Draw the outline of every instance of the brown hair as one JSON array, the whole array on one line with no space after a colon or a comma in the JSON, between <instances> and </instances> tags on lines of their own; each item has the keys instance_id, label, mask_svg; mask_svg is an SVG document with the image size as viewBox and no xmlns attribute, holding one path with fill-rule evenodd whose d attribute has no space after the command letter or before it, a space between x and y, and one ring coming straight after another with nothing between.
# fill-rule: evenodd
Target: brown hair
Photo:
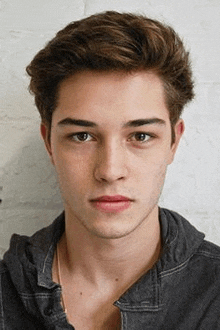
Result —
<instances>
[{"instance_id":1,"label":"brown hair","mask_svg":"<svg viewBox=\"0 0 220 330\"><path fill-rule=\"evenodd\" d=\"M27 72L31 78L29 89L35 96L35 102L44 123L51 127L52 114L56 107L59 84L65 79L79 71L87 70L108 71L115 71L117 70L129 72L139 70L153 70L163 81L165 93L165 98L170 118L172 129L172 141L175 139L173 127L181 115L184 105L193 98L193 85L188 52L184 48L182 41L172 28L155 20L150 19L140 15L125 13L120 13L112 11L97 14L81 20L71 23L57 33L55 37L38 53L27 67Z\"/></svg>"}]
</instances>

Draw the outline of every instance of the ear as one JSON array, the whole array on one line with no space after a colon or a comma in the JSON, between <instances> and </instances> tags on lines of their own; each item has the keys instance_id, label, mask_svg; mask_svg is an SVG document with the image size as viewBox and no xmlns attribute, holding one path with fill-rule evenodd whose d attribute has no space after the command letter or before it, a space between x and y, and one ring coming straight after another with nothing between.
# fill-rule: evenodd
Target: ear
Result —
<instances>
[{"instance_id":1,"label":"ear","mask_svg":"<svg viewBox=\"0 0 220 330\"><path fill-rule=\"evenodd\" d=\"M179 119L175 125L174 127L175 141L172 143L171 147L171 151L170 158L168 164L171 164L173 162L175 154L179 144L181 138L184 132L185 128L184 122L183 119Z\"/></svg>"},{"instance_id":2,"label":"ear","mask_svg":"<svg viewBox=\"0 0 220 330\"><path fill-rule=\"evenodd\" d=\"M47 125L42 122L40 127L41 135L44 141L45 146L48 154L50 158L51 163L54 165L53 157L52 154L51 145L50 134L50 130L48 126L49 125Z\"/></svg>"}]
</instances>

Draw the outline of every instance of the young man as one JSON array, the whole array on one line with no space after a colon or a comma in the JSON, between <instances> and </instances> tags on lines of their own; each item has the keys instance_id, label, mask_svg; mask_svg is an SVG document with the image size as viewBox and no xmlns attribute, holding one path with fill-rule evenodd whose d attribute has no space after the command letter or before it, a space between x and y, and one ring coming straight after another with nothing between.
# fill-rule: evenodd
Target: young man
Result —
<instances>
[{"instance_id":1,"label":"young man","mask_svg":"<svg viewBox=\"0 0 220 330\"><path fill-rule=\"evenodd\" d=\"M185 104L193 98L193 86L188 56L179 37L171 28L142 16L112 12L106 12L72 23L65 28L37 54L26 70L31 78L30 87L42 118L41 131L50 159L56 170L64 204L64 212L48 227L41 230L31 237L13 236L10 248L1 264L0 329L70 329L83 330L124 329L132 330L151 329L175 330L198 329L220 329L220 248L204 240L204 236L178 214L158 207L158 201L164 182L167 166L172 162L185 126L180 116Z\"/></svg>"}]
</instances>

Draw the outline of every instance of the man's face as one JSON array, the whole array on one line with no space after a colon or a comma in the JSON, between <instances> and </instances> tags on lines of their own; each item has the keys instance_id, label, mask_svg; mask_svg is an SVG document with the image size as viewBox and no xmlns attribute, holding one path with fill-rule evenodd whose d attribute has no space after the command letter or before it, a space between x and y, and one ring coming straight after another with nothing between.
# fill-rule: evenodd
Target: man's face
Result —
<instances>
[{"instance_id":1,"label":"man's face","mask_svg":"<svg viewBox=\"0 0 220 330\"><path fill-rule=\"evenodd\" d=\"M56 170L63 198L67 220L73 222L93 235L104 238L118 238L128 235L147 222L155 212L164 181L167 165L171 163L179 140L183 131L183 122L180 120L175 127L176 138L175 143L171 145L171 128L168 111L165 104L163 87L161 81L155 74L143 71L131 74L121 73L85 72L76 74L61 83L59 91L58 104L52 119L51 137L49 143L46 137L48 132L46 126L42 125L42 133L53 164ZM119 201L118 194L129 199ZM106 197L97 201L101 196L109 196L110 202ZM115 196L115 201L111 200L111 196Z\"/></svg>"}]
</instances>

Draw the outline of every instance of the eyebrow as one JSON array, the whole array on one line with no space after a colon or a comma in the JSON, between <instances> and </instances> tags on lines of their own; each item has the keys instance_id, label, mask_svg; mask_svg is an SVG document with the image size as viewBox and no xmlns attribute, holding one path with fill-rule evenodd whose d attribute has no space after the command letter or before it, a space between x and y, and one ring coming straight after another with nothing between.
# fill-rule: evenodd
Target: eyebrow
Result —
<instances>
[{"instance_id":1,"label":"eyebrow","mask_svg":"<svg viewBox=\"0 0 220 330\"><path fill-rule=\"evenodd\" d=\"M155 124L164 125L166 124L165 120L164 120L160 118L151 118L147 119L139 119L130 121L123 125L125 126L122 127L139 127L139 126Z\"/></svg>"},{"instance_id":2,"label":"eyebrow","mask_svg":"<svg viewBox=\"0 0 220 330\"><path fill-rule=\"evenodd\" d=\"M69 117L64 119L59 122L58 121L58 126L72 126L72 125L88 127L95 127L99 126L95 123L90 121L78 119L74 119Z\"/></svg>"},{"instance_id":3,"label":"eyebrow","mask_svg":"<svg viewBox=\"0 0 220 330\"><path fill-rule=\"evenodd\" d=\"M154 118L142 119L138 119L129 121L123 125L123 128L133 127L137 127L145 125L150 125L154 124L165 125L166 123L164 119L158 118L152 117ZM97 127L98 125L94 122L86 120L76 119L68 117L58 122L58 126L64 127L65 126L72 126L72 125L84 127Z\"/></svg>"}]
</instances>

